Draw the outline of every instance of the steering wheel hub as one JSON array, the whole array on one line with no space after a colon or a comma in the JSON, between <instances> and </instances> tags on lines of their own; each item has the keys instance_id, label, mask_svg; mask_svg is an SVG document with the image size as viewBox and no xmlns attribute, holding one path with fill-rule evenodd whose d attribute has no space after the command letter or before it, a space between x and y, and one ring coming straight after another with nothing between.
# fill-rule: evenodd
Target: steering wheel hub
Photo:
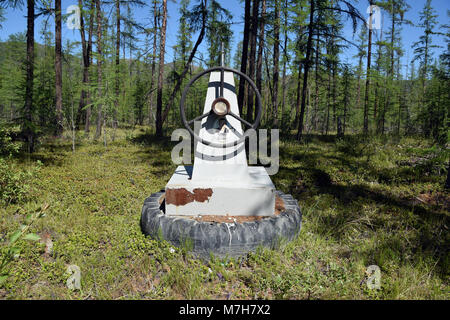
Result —
<instances>
[{"instance_id":1,"label":"steering wheel hub","mask_svg":"<svg viewBox=\"0 0 450 320\"><path fill-rule=\"evenodd\" d=\"M230 109L230 103L225 98L221 97L218 98L213 101L211 109L216 115L221 117L224 116L229 113Z\"/></svg>"}]
</instances>

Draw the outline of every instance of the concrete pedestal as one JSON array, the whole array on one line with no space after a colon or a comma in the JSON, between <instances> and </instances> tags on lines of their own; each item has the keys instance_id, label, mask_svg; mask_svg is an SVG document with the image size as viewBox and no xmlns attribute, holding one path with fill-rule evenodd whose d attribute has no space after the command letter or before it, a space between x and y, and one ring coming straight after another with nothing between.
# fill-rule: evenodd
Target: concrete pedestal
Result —
<instances>
[{"instance_id":1,"label":"concrete pedestal","mask_svg":"<svg viewBox=\"0 0 450 320\"><path fill-rule=\"evenodd\" d=\"M242 173L239 180L229 179L215 179L214 176L209 178L192 180L192 166L179 166L166 186L165 205L167 215L188 215L192 216L205 215L255 216L273 216L275 209L275 188L264 167L243 167Z\"/></svg>"}]
</instances>

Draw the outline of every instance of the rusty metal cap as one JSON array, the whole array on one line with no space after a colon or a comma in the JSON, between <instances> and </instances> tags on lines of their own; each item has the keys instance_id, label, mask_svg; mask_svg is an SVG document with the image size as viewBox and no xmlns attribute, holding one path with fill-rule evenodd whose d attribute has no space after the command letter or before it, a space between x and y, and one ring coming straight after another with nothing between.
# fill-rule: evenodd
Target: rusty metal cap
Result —
<instances>
[{"instance_id":1,"label":"rusty metal cap","mask_svg":"<svg viewBox=\"0 0 450 320\"><path fill-rule=\"evenodd\" d=\"M225 97L220 97L218 98L217 98L213 101L211 109L216 115L220 116L224 116L229 113L230 109L230 104L227 99L223 98Z\"/></svg>"}]
</instances>

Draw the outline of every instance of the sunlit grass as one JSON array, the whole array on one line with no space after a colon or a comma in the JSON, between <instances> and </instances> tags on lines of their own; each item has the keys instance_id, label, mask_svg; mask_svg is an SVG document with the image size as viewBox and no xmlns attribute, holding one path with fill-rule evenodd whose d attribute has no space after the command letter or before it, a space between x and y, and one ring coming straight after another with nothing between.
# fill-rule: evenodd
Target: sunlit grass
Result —
<instances>
[{"instance_id":1,"label":"sunlit grass","mask_svg":"<svg viewBox=\"0 0 450 320\"><path fill-rule=\"evenodd\" d=\"M280 172L272 178L277 188L298 198L303 214L303 226L299 237L292 242L282 244L279 250L263 249L243 259L213 259L208 262L194 259L183 249L171 250L170 244L145 238L140 231L139 222L143 202L146 197L164 187L176 167L170 160L171 143L166 140L157 140L142 127L135 130L118 130L112 143L109 130L106 148L102 138L97 142L85 138L83 133L78 133L75 153L70 140L43 142L36 154L9 160L25 168L36 167L38 159L42 163L38 172L28 181L30 196L26 202L1 207L0 233L2 241L19 226L26 213L44 203L50 204L46 217L36 223L33 232L50 236L54 245L52 255L45 254L45 244L22 243L22 255L12 264L12 274L0 291L0 298L51 299L234 299L448 299L449 262L448 253L448 222L449 194L443 190L446 161L434 160L436 149L429 141L407 138L393 143L379 138L368 141L356 136L340 140L310 136L301 144L287 140L280 145ZM82 273L82 290L73 292L66 288L66 267L71 264L79 265ZM366 285L366 268L373 263L381 268L381 290L369 290Z\"/></svg>"}]
</instances>

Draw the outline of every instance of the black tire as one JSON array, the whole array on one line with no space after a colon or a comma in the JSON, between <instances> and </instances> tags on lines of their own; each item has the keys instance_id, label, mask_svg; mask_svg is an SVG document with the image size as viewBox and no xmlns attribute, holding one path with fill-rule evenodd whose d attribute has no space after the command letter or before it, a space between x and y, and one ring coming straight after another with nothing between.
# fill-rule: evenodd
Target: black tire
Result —
<instances>
[{"instance_id":1,"label":"black tire","mask_svg":"<svg viewBox=\"0 0 450 320\"><path fill-rule=\"evenodd\" d=\"M155 239L165 240L178 247L186 246L197 256L208 259L211 253L218 257L238 257L246 255L251 251L255 251L260 245L272 248L276 247L283 240L292 240L299 234L301 227L302 215L297 202L292 196L276 191L277 195L284 201L285 210L275 217L266 218L252 222L232 223L199 222L194 219L168 216L164 212L164 202L160 199L164 195L164 191L153 194L144 201L140 224L143 233Z\"/></svg>"}]
</instances>

